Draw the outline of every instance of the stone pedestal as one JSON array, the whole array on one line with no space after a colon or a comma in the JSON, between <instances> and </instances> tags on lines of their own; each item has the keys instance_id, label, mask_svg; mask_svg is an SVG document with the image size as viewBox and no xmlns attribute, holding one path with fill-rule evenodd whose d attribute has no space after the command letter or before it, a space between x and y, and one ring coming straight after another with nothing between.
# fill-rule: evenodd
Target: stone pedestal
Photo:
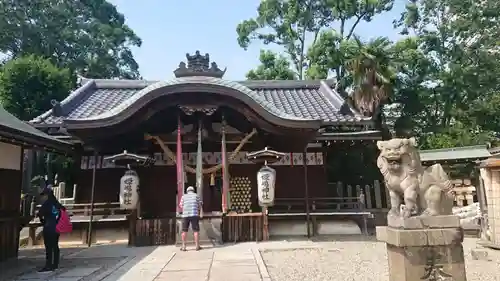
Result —
<instances>
[{"instance_id":1,"label":"stone pedestal","mask_svg":"<svg viewBox=\"0 0 500 281\"><path fill-rule=\"evenodd\" d=\"M377 227L377 240L386 242L388 256L390 281L420 281L425 280L432 281L436 280L457 281L466 281L464 258L464 254L462 245L463 239L463 231L460 225L459 217L455 216L436 216L434 217L413 217L404 219L397 217L388 217L388 227Z\"/></svg>"}]
</instances>

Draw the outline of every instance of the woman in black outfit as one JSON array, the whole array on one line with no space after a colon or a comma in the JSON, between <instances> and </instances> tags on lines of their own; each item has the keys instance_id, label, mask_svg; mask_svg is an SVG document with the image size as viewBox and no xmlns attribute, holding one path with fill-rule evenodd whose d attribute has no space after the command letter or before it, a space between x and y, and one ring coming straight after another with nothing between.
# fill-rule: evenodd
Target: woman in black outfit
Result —
<instances>
[{"instance_id":1,"label":"woman in black outfit","mask_svg":"<svg viewBox=\"0 0 500 281\"><path fill-rule=\"evenodd\" d=\"M58 201L50 187L45 187L41 193L41 199L43 203L37 215L43 225L43 236L46 253L46 262L44 267L38 272L51 272L58 268L59 264L60 252L58 242L59 244L59 233L57 233L56 228L60 215L60 210L64 208Z\"/></svg>"}]
</instances>

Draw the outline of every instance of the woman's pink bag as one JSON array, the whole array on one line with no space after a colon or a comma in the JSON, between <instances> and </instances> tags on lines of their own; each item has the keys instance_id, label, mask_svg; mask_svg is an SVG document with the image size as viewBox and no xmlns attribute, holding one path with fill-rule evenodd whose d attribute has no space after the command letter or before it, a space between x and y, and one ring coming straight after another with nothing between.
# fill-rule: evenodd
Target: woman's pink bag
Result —
<instances>
[{"instance_id":1,"label":"woman's pink bag","mask_svg":"<svg viewBox=\"0 0 500 281\"><path fill-rule=\"evenodd\" d=\"M60 212L60 217L58 222L56 226L56 231L61 234L62 233L70 233L72 230L72 224L70 220L70 218L66 210L65 209L61 209Z\"/></svg>"}]
</instances>

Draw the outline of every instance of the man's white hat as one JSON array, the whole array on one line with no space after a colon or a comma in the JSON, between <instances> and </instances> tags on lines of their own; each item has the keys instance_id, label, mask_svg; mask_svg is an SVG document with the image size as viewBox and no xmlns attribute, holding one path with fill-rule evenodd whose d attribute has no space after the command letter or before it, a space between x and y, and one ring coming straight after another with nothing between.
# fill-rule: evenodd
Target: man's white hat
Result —
<instances>
[{"instance_id":1,"label":"man's white hat","mask_svg":"<svg viewBox=\"0 0 500 281\"><path fill-rule=\"evenodd\" d=\"M195 191L194 187L190 186L187 188L187 192L195 192Z\"/></svg>"}]
</instances>

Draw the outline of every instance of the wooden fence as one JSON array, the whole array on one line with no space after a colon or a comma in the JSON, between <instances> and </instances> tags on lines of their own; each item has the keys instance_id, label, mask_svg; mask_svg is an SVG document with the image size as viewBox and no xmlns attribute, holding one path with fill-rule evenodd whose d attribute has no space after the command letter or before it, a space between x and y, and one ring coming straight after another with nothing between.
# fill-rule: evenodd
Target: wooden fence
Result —
<instances>
[{"instance_id":1,"label":"wooden fence","mask_svg":"<svg viewBox=\"0 0 500 281\"><path fill-rule=\"evenodd\" d=\"M375 180L372 184L368 184L362 185L361 184L355 185L345 184L341 182L329 183L329 189L333 190L335 195L334 197L344 198L345 197L355 197L359 198L362 193L364 194L364 205L365 209L370 210L382 210L390 208L390 201L389 194L384 185L384 184L377 180Z\"/></svg>"},{"instance_id":2,"label":"wooden fence","mask_svg":"<svg viewBox=\"0 0 500 281\"><path fill-rule=\"evenodd\" d=\"M221 229L222 229L222 240L224 243L231 242L238 242L261 241L263 240L264 222L264 218L262 213L247 213L243 214L229 214L223 217Z\"/></svg>"},{"instance_id":3,"label":"wooden fence","mask_svg":"<svg viewBox=\"0 0 500 281\"><path fill-rule=\"evenodd\" d=\"M129 218L129 246L134 246L138 247L143 246L172 245L176 243L176 218L151 218L153 219L135 218L133 213Z\"/></svg>"},{"instance_id":4,"label":"wooden fence","mask_svg":"<svg viewBox=\"0 0 500 281\"><path fill-rule=\"evenodd\" d=\"M365 208L372 211L377 210L385 210L390 208L390 201L389 194L385 187L384 183L376 180L372 184L360 185L346 185L341 182L329 183L329 188L333 189L337 197L358 197L363 191L365 198ZM466 179L452 179L452 184L454 185L455 197L455 205L460 207L470 205L477 202L476 192L476 188L472 185L470 180Z\"/></svg>"}]
</instances>

